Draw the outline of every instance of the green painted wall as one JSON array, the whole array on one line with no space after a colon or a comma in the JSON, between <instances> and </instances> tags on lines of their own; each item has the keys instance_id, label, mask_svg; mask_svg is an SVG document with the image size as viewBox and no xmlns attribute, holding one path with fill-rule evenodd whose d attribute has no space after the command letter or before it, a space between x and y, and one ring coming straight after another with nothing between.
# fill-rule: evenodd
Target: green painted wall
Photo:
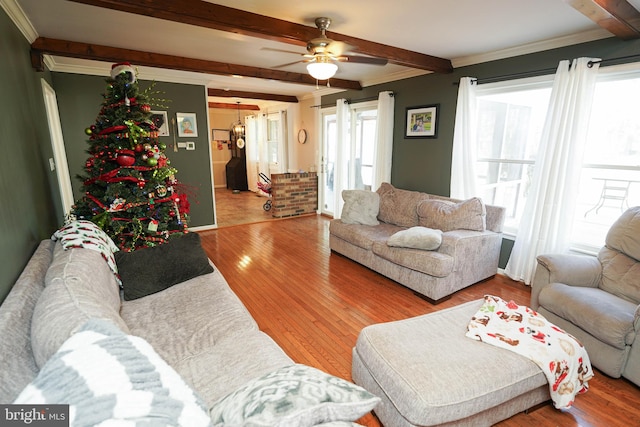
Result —
<instances>
[{"instance_id":1,"label":"green painted wall","mask_svg":"<svg viewBox=\"0 0 640 427\"><path fill-rule=\"evenodd\" d=\"M338 98L355 99L377 97L378 92L392 90L395 94L395 109L394 138L391 183L399 188L449 196L450 192L451 161L458 83L461 77L469 76L484 79L507 76L496 80L506 80L514 78L508 75L556 68L560 60L587 57L610 59L640 54L640 40L624 41L612 38L521 56L458 68L448 75L431 74L369 87L361 91L347 91L322 97L322 105L334 104ZM438 124L438 137L434 139L404 139L406 108L432 104L440 104ZM501 268L506 267L513 241L504 240L500 263ZM348 67L348 64L342 64L341 67Z\"/></svg>"},{"instance_id":2,"label":"green painted wall","mask_svg":"<svg viewBox=\"0 0 640 427\"><path fill-rule=\"evenodd\" d=\"M55 172L50 172L48 159L53 156L44 105L41 82L42 78L49 79L48 73L36 73L30 65L29 44L4 11L0 8L0 51L2 55L0 62L0 145L3 154L0 166L0 301L3 301L41 240L49 237L63 221L63 214Z\"/></svg>"},{"instance_id":3,"label":"green painted wall","mask_svg":"<svg viewBox=\"0 0 640 427\"><path fill-rule=\"evenodd\" d=\"M166 143L168 148L166 153L172 164L178 171L177 178L184 185L183 189L189 196L191 209L189 226L194 227L214 224L213 201L213 193L211 183L211 166L208 143L207 108L206 92L203 86L157 82L154 89L162 92L153 97L168 99L167 109L153 106L153 110L166 110L170 121L176 112L197 113L198 137L176 138L178 142L195 141L196 150L190 151L180 149L177 153L173 151L173 128L169 137L160 137L160 141ZM57 96L69 167L75 199L80 198L81 181L76 177L83 173L83 168L87 158L88 138L83 130L94 123L102 104L102 95L106 88L105 77L62 73L53 73L53 81ZM139 84L142 91L153 83L141 79Z\"/></svg>"}]
</instances>

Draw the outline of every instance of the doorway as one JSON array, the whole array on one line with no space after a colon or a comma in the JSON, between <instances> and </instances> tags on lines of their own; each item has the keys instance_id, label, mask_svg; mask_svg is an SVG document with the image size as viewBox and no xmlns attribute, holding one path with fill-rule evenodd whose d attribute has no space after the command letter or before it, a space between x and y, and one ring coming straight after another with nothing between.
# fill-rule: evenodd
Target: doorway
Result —
<instances>
[{"instance_id":1,"label":"doorway","mask_svg":"<svg viewBox=\"0 0 640 427\"><path fill-rule=\"evenodd\" d=\"M60 193L62 206L65 220L67 218L74 203L73 193L62 131L61 127L56 94L53 88L43 79L41 79L44 100L54 159L50 159L50 163L51 171L55 169Z\"/></svg>"},{"instance_id":2,"label":"doorway","mask_svg":"<svg viewBox=\"0 0 640 427\"><path fill-rule=\"evenodd\" d=\"M320 201L321 213L330 216L334 216L338 188L372 190L373 176L372 176L375 158L375 149L377 118L377 102L367 102L350 106L347 125L348 147L341 147L344 160L347 164L345 182L341 185L337 185L336 181L337 177L338 139L338 129L336 109L332 108L324 109L321 114L322 120L322 153L320 178Z\"/></svg>"}]
</instances>

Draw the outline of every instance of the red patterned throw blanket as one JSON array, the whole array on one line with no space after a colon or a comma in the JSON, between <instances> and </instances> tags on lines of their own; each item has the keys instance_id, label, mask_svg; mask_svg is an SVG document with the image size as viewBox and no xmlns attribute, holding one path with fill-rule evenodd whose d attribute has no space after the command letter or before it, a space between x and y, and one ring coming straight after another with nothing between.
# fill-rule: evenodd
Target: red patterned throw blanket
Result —
<instances>
[{"instance_id":1,"label":"red patterned throw blanket","mask_svg":"<svg viewBox=\"0 0 640 427\"><path fill-rule=\"evenodd\" d=\"M558 409L570 408L577 394L585 393L588 389L588 381L594 376L588 355L582 344L572 336L548 321L544 317L528 307L518 305L512 301L507 302L497 296L485 295L483 304L470 321L466 336L495 346L513 351L532 360L543 370L549 383L550 393L554 406Z\"/></svg>"}]
</instances>

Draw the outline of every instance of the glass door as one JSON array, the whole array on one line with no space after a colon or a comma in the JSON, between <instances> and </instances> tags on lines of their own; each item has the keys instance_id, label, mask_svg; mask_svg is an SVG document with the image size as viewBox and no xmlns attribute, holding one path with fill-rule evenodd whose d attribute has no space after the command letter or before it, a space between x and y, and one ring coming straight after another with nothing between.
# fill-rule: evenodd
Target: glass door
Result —
<instances>
[{"instance_id":1,"label":"glass door","mask_svg":"<svg viewBox=\"0 0 640 427\"><path fill-rule=\"evenodd\" d=\"M319 179L321 183L320 188L320 210L322 214L333 215L335 208L335 197L334 188L336 153L337 155L337 129L336 116L335 112L322 112L323 145L321 167Z\"/></svg>"},{"instance_id":2,"label":"glass door","mask_svg":"<svg viewBox=\"0 0 640 427\"><path fill-rule=\"evenodd\" d=\"M322 158L320 176L320 201L321 213L332 216L335 211L336 195L337 188L376 190L371 188L374 163L377 122L377 102L354 105L350 107L349 122L348 129L349 139L346 159L348 170L345 185L336 185L336 173L337 167L336 163L338 147L337 126L337 117L335 108L326 109L322 111Z\"/></svg>"}]
</instances>

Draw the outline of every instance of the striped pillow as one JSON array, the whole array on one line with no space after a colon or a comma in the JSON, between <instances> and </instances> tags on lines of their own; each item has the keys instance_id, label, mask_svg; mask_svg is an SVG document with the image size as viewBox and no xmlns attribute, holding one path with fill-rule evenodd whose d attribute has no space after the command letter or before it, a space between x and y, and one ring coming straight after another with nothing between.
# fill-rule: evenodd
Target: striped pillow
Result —
<instances>
[{"instance_id":1,"label":"striped pillow","mask_svg":"<svg viewBox=\"0 0 640 427\"><path fill-rule=\"evenodd\" d=\"M91 319L78 332L70 337L43 367L36 378L23 390L14 403L19 404L69 404L70 425L97 425L104 422L130 424L186 426L211 426L211 421L201 399L184 381L154 350L149 343L139 337L127 335L110 322L102 319Z\"/></svg>"}]
</instances>

